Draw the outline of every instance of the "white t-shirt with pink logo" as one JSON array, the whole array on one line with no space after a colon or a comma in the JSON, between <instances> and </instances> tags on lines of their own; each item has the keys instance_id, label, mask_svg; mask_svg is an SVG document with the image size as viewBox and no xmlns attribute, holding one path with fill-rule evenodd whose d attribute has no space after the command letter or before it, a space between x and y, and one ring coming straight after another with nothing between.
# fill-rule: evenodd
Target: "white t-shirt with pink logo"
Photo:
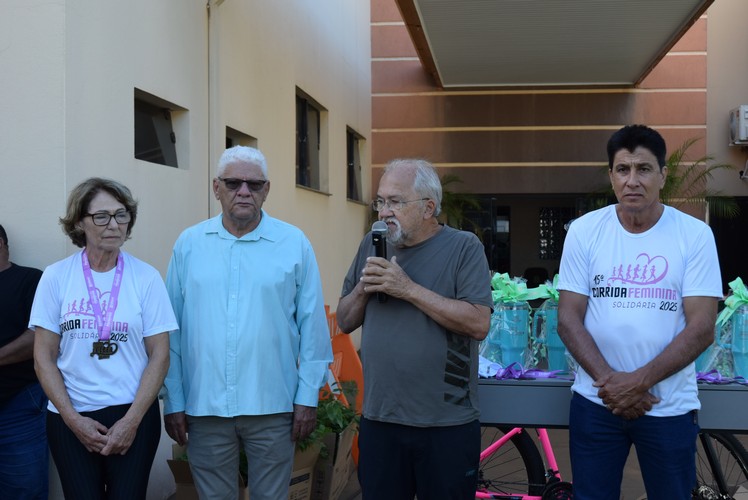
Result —
<instances>
[{"instance_id":1,"label":"white t-shirt with pink logo","mask_svg":"<svg viewBox=\"0 0 748 500\"><path fill-rule=\"evenodd\" d=\"M695 296L722 297L722 284L715 242L710 228L703 222L666 205L660 220L648 231L636 234L627 232L620 223L613 205L589 213L574 221L569 228L561 261L558 288L588 296L585 325L610 366L618 371L632 371L642 366L658 355L686 325L682 297ZM662 400L647 414L653 416L675 416L700 408L693 362L682 370L654 386L651 392ZM572 390L592 401L602 405L591 378L580 366Z\"/></svg>"},{"instance_id":2,"label":"white t-shirt with pink logo","mask_svg":"<svg viewBox=\"0 0 748 500\"><path fill-rule=\"evenodd\" d=\"M177 324L163 280L157 270L148 264L124 252L124 271L110 336L110 357L93 354L93 343L98 340L97 326L82 268L81 251L49 266L45 269L36 292L29 322L30 329L38 326L60 335L60 351L57 363L75 411L92 411L110 406L132 403L148 360L143 338L149 336L174 330ZM105 315L115 273L113 269L105 273L92 272L102 311ZM53 412L59 413L50 400L48 407Z\"/></svg>"}]
</instances>

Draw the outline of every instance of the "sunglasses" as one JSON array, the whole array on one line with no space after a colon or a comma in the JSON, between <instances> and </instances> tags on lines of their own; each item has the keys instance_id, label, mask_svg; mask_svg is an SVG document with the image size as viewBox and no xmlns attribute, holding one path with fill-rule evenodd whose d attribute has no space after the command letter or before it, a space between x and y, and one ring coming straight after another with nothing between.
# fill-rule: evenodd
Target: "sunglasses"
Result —
<instances>
[{"instance_id":1,"label":"sunglasses","mask_svg":"<svg viewBox=\"0 0 748 500\"><path fill-rule=\"evenodd\" d=\"M267 182L266 180L247 180L236 178L224 178L218 177L219 180L223 182L226 188L231 191L235 191L241 188L242 184L246 183L248 188L252 192L258 192L263 189Z\"/></svg>"}]
</instances>

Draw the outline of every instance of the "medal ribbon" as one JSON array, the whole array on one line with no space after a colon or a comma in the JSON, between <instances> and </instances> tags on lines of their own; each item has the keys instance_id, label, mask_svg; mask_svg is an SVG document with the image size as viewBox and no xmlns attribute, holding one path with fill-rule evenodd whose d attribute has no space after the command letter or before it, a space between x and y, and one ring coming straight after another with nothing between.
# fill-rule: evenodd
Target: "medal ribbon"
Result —
<instances>
[{"instance_id":1,"label":"medal ribbon","mask_svg":"<svg viewBox=\"0 0 748 500\"><path fill-rule=\"evenodd\" d=\"M94 314L97 326L99 341L109 341L113 320L113 316L117 306L124 266L124 260L121 252L119 253L109 301L105 317L103 316L99 299L96 293L97 290L94 282L89 260L86 251L85 249L82 254L82 266L84 276L88 290L89 298Z\"/></svg>"}]
</instances>

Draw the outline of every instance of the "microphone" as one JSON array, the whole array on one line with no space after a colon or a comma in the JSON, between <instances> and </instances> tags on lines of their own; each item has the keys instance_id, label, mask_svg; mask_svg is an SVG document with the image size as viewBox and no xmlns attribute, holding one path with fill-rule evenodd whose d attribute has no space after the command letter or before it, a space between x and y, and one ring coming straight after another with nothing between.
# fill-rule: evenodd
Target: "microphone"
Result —
<instances>
[{"instance_id":1,"label":"microphone","mask_svg":"<svg viewBox=\"0 0 748 500\"><path fill-rule=\"evenodd\" d=\"M372 232L372 242L375 249L375 256L387 259L386 238L387 224L380 220L373 223L371 230ZM387 301L387 294L382 292L377 292L378 300L381 304Z\"/></svg>"}]
</instances>

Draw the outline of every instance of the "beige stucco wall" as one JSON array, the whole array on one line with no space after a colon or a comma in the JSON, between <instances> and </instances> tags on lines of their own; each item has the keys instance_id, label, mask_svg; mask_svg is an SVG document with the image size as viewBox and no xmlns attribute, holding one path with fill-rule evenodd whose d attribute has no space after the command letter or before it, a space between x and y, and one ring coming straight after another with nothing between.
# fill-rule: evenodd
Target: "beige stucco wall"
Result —
<instances>
[{"instance_id":1,"label":"beige stucco wall","mask_svg":"<svg viewBox=\"0 0 748 500\"><path fill-rule=\"evenodd\" d=\"M211 48L217 81L216 126L211 128L214 147L211 153L214 165L220 153L223 129L226 125L257 138L259 147L268 158L271 189L265 208L271 214L301 227L311 240L322 272L326 299L335 309L343 277L361 238L369 211L364 205L346 201L346 125L369 139L371 126L368 3L331 0L320 2L263 2L260 10L256 2L228 1L213 9L211 17ZM326 143L322 147L327 150L327 187L318 192L295 187L295 93L298 86L327 110L322 121L327 123ZM369 174L366 170L362 192L370 193ZM363 164L369 165L369 144L365 142ZM220 210L213 200L212 214Z\"/></svg>"},{"instance_id":2,"label":"beige stucco wall","mask_svg":"<svg viewBox=\"0 0 748 500\"><path fill-rule=\"evenodd\" d=\"M12 257L16 262L42 268L76 250L59 229L57 218L63 214L68 191L81 180L94 175L114 178L128 185L139 202L140 217L125 249L151 263L165 273L170 248L179 231L189 223L207 215L206 181L196 183L198 171L207 177L207 57L205 4L193 1L167 0L155 3L143 1L112 3L79 0L50 2L33 1L3 2L0 16L2 99L0 126L2 141L0 197L3 201L2 221L12 239ZM136 86L190 109L190 128L177 136L184 143L183 168L175 169L133 159L133 90Z\"/></svg>"},{"instance_id":3,"label":"beige stucco wall","mask_svg":"<svg viewBox=\"0 0 748 500\"><path fill-rule=\"evenodd\" d=\"M270 163L271 193L265 207L271 214L301 227L311 238L323 272L326 300L335 305L341 280L365 227L369 209L346 200L345 131L348 125L363 135L364 193L371 192L368 172L371 122L368 3L337 0L317 2L253 2L233 0L212 3L210 22L204 2L179 0L137 1L116 4L80 0L51 2L4 2L0 25L1 98L0 103L2 223L10 233L15 261L41 267L74 251L57 226L69 189L92 174L116 178L130 187L140 202L140 217L126 249L165 271L173 241L182 229L221 210L208 189L228 126L257 138ZM137 87L187 109L184 129L176 130L180 167L176 169L133 159L133 89ZM326 193L313 192L295 187L295 87L302 89L327 109Z\"/></svg>"},{"instance_id":4,"label":"beige stucco wall","mask_svg":"<svg viewBox=\"0 0 748 500\"><path fill-rule=\"evenodd\" d=\"M707 11L708 18L707 43L708 56L707 63L707 105L708 153L714 156L716 161L733 165L739 170L745 170L748 159L748 148L729 146L729 110L741 104L748 104L748 57L743 53L748 44L748 3L744 0L716 0ZM737 171L717 172L711 187L731 196L748 196L748 180L740 180Z\"/></svg>"},{"instance_id":5,"label":"beige stucco wall","mask_svg":"<svg viewBox=\"0 0 748 500\"><path fill-rule=\"evenodd\" d=\"M44 266L56 256L64 256L65 248L56 221L64 200L62 188L65 178L65 108L64 31L65 7L63 2L48 2L39 0L0 3L0 173L0 222L8 232L12 260L25 265Z\"/></svg>"},{"instance_id":6,"label":"beige stucco wall","mask_svg":"<svg viewBox=\"0 0 748 500\"><path fill-rule=\"evenodd\" d=\"M226 125L254 137L268 158L271 189L265 208L272 215L299 226L311 239L320 265L326 302L336 307L342 280L365 228L370 210L363 204L346 201L346 125L363 135L363 193L370 193L371 92L369 2L341 0L298 1L222 0L202 0L132 0L125 2L103 2L92 0L5 0L0 5L0 221L9 233L13 261L41 268L76 251L59 229L57 218L63 214L68 191L81 180L94 175L114 178L128 185L140 202L139 218L125 249L157 267L164 275L174 240L184 228L221 211L209 188L215 165L224 147ZM176 169L133 159L133 94L136 87L186 109L174 115L180 167ZM323 194L295 187L295 90L298 86L327 109ZM170 441L164 434L152 475L148 498L165 498L174 491L165 461ZM53 484L51 498L61 498L59 486Z\"/></svg>"}]
</instances>

